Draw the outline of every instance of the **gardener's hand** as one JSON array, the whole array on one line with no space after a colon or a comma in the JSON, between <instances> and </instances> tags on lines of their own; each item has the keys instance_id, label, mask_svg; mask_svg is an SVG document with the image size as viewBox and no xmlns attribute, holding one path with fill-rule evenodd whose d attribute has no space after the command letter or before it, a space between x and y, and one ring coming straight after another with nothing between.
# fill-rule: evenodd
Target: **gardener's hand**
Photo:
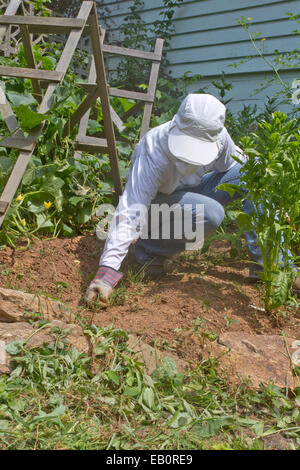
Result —
<instances>
[{"instance_id":1,"label":"gardener's hand","mask_svg":"<svg viewBox=\"0 0 300 470\"><path fill-rule=\"evenodd\" d=\"M112 293L114 288L117 284L122 278L123 274L111 268L104 266L100 266L96 275L94 279L91 283L87 290L86 295L86 299L88 303L96 301L98 295L100 294L100 302L107 305L108 304L108 300Z\"/></svg>"}]
</instances>

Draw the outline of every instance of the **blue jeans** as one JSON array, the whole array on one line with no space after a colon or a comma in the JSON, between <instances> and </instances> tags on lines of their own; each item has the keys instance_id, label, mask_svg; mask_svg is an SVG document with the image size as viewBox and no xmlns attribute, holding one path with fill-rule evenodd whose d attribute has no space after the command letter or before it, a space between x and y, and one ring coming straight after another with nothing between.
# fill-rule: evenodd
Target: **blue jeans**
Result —
<instances>
[{"instance_id":1,"label":"blue jeans","mask_svg":"<svg viewBox=\"0 0 300 470\"><path fill-rule=\"evenodd\" d=\"M197 221L197 205L204 205L204 234L205 238L214 233L221 224L225 216L224 208L227 204L240 197L237 193L232 198L227 192L215 189L221 184L230 183L240 185L240 173L241 165L236 163L231 169L223 173L213 171L204 175L199 186L193 187L187 187L183 190L179 190L169 195L159 193L151 204L167 204L171 206L178 203L181 207L188 204L192 209L192 219ZM185 250L186 244L186 240L171 239L166 240L162 239L139 239L135 246L135 255L136 259L139 264L149 263L157 265L161 265L170 257ZM256 232L246 232L246 239L250 256L254 263L250 269L250 275L254 274L255 266L263 264L260 250L257 244L257 239ZM251 209L250 201L245 200L243 204L243 210L250 215Z\"/></svg>"}]
</instances>

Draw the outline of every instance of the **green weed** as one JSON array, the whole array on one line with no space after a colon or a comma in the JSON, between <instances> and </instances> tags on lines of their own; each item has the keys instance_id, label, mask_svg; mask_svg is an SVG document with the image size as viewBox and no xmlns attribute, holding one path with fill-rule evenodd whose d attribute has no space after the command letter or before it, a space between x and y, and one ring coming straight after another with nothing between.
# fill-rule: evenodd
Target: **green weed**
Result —
<instances>
[{"instance_id":1,"label":"green weed","mask_svg":"<svg viewBox=\"0 0 300 470\"><path fill-rule=\"evenodd\" d=\"M300 448L300 416L297 396L290 398L286 392L271 384L255 392L245 383L230 389L217 370L217 362L213 359L202 361L199 366L185 373L178 373L175 363L166 357L150 377L145 372L144 366L127 346L128 334L111 326L102 329L92 325L84 330L91 344L91 357L81 353L66 343L68 331L56 331L56 340L54 344L28 350L23 342L12 343L7 349L13 357L15 366L11 374L0 378L0 448L5 449L149 449L253 449L264 447L264 439L273 434L279 434L289 439L292 448Z\"/></svg>"}]
</instances>

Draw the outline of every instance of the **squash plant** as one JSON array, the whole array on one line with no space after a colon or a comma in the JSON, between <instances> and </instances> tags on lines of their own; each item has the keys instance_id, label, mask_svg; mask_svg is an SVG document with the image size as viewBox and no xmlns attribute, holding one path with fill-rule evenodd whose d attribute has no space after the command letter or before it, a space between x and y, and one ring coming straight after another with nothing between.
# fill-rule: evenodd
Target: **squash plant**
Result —
<instances>
[{"instance_id":1,"label":"squash plant","mask_svg":"<svg viewBox=\"0 0 300 470\"><path fill-rule=\"evenodd\" d=\"M55 91L55 104L46 116L37 113L38 103L33 93L31 81L14 78L2 78L0 85L5 92L19 123L20 128L26 135L44 120L45 126L17 193L6 217L0 232L0 245L9 244L13 247L20 234L29 241L32 236L40 234L71 236L79 233L84 229L92 229L97 208L101 203L112 202L113 196L113 184L110 174L109 156L105 155L95 155L83 154L80 158L75 158L74 143L77 129L70 129L67 138L62 135L68 119L80 104L84 97L82 90L76 85L77 77L70 69L63 82ZM35 59L46 69L54 69L61 52L61 45L53 43L34 46ZM16 150L0 147L0 194L3 189L18 155ZM100 105L98 111L89 121L88 133L92 134L104 130ZM120 172L122 177L126 175L129 159L130 139L128 145L124 144L121 150ZM14 58L0 58L0 63L4 65L13 65L26 66L23 48ZM0 133L3 138L10 134L0 115ZM130 107L134 104L127 103L123 100L116 105Z\"/></svg>"},{"instance_id":2,"label":"squash plant","mask_svg":"<svg viewBox=\"0 0 300 470\"><path fill-rule=\"evenodd\" d=\"M241 171L241 187L233 185L223 185L219 187L232 195L237 192L250 201L252 208L251 216L239 211L235 213L236 219L240 227L246 230L256 230L258 245L261 251L263 260L263 271L258 273L264 284L264 296L265 310L269 312L279 307L289 298L292 285L297 275L297 270L294 263L298 261L294 250L295 242L299 242L300 224L300 158L299 154L300 146L300 138L296 119L290 121L283 112L274 112L269 122L263 121L259 124L258 131L242 139L244 151L248 158Z\"/></svg>"}]
</instances>

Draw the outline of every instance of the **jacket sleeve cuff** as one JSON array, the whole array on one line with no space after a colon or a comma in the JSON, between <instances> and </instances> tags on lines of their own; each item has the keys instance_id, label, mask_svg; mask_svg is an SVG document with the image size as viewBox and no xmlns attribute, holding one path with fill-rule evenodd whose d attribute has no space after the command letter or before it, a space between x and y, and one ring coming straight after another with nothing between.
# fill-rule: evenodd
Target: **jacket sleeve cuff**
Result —
<instances>
[{"instance_id":1,"label":"jacket sleeve cuff","mask_svg":"<svg viewBox=\"0 0 300 470\"><path fill-rule=\"evenodd\" d=\"M114 288L123 277L123 273L120 272L112 268L105 266L100 266L95 277L95 279L100 279L108 284L113 288Z\"/></svg>"}]
</instances>

